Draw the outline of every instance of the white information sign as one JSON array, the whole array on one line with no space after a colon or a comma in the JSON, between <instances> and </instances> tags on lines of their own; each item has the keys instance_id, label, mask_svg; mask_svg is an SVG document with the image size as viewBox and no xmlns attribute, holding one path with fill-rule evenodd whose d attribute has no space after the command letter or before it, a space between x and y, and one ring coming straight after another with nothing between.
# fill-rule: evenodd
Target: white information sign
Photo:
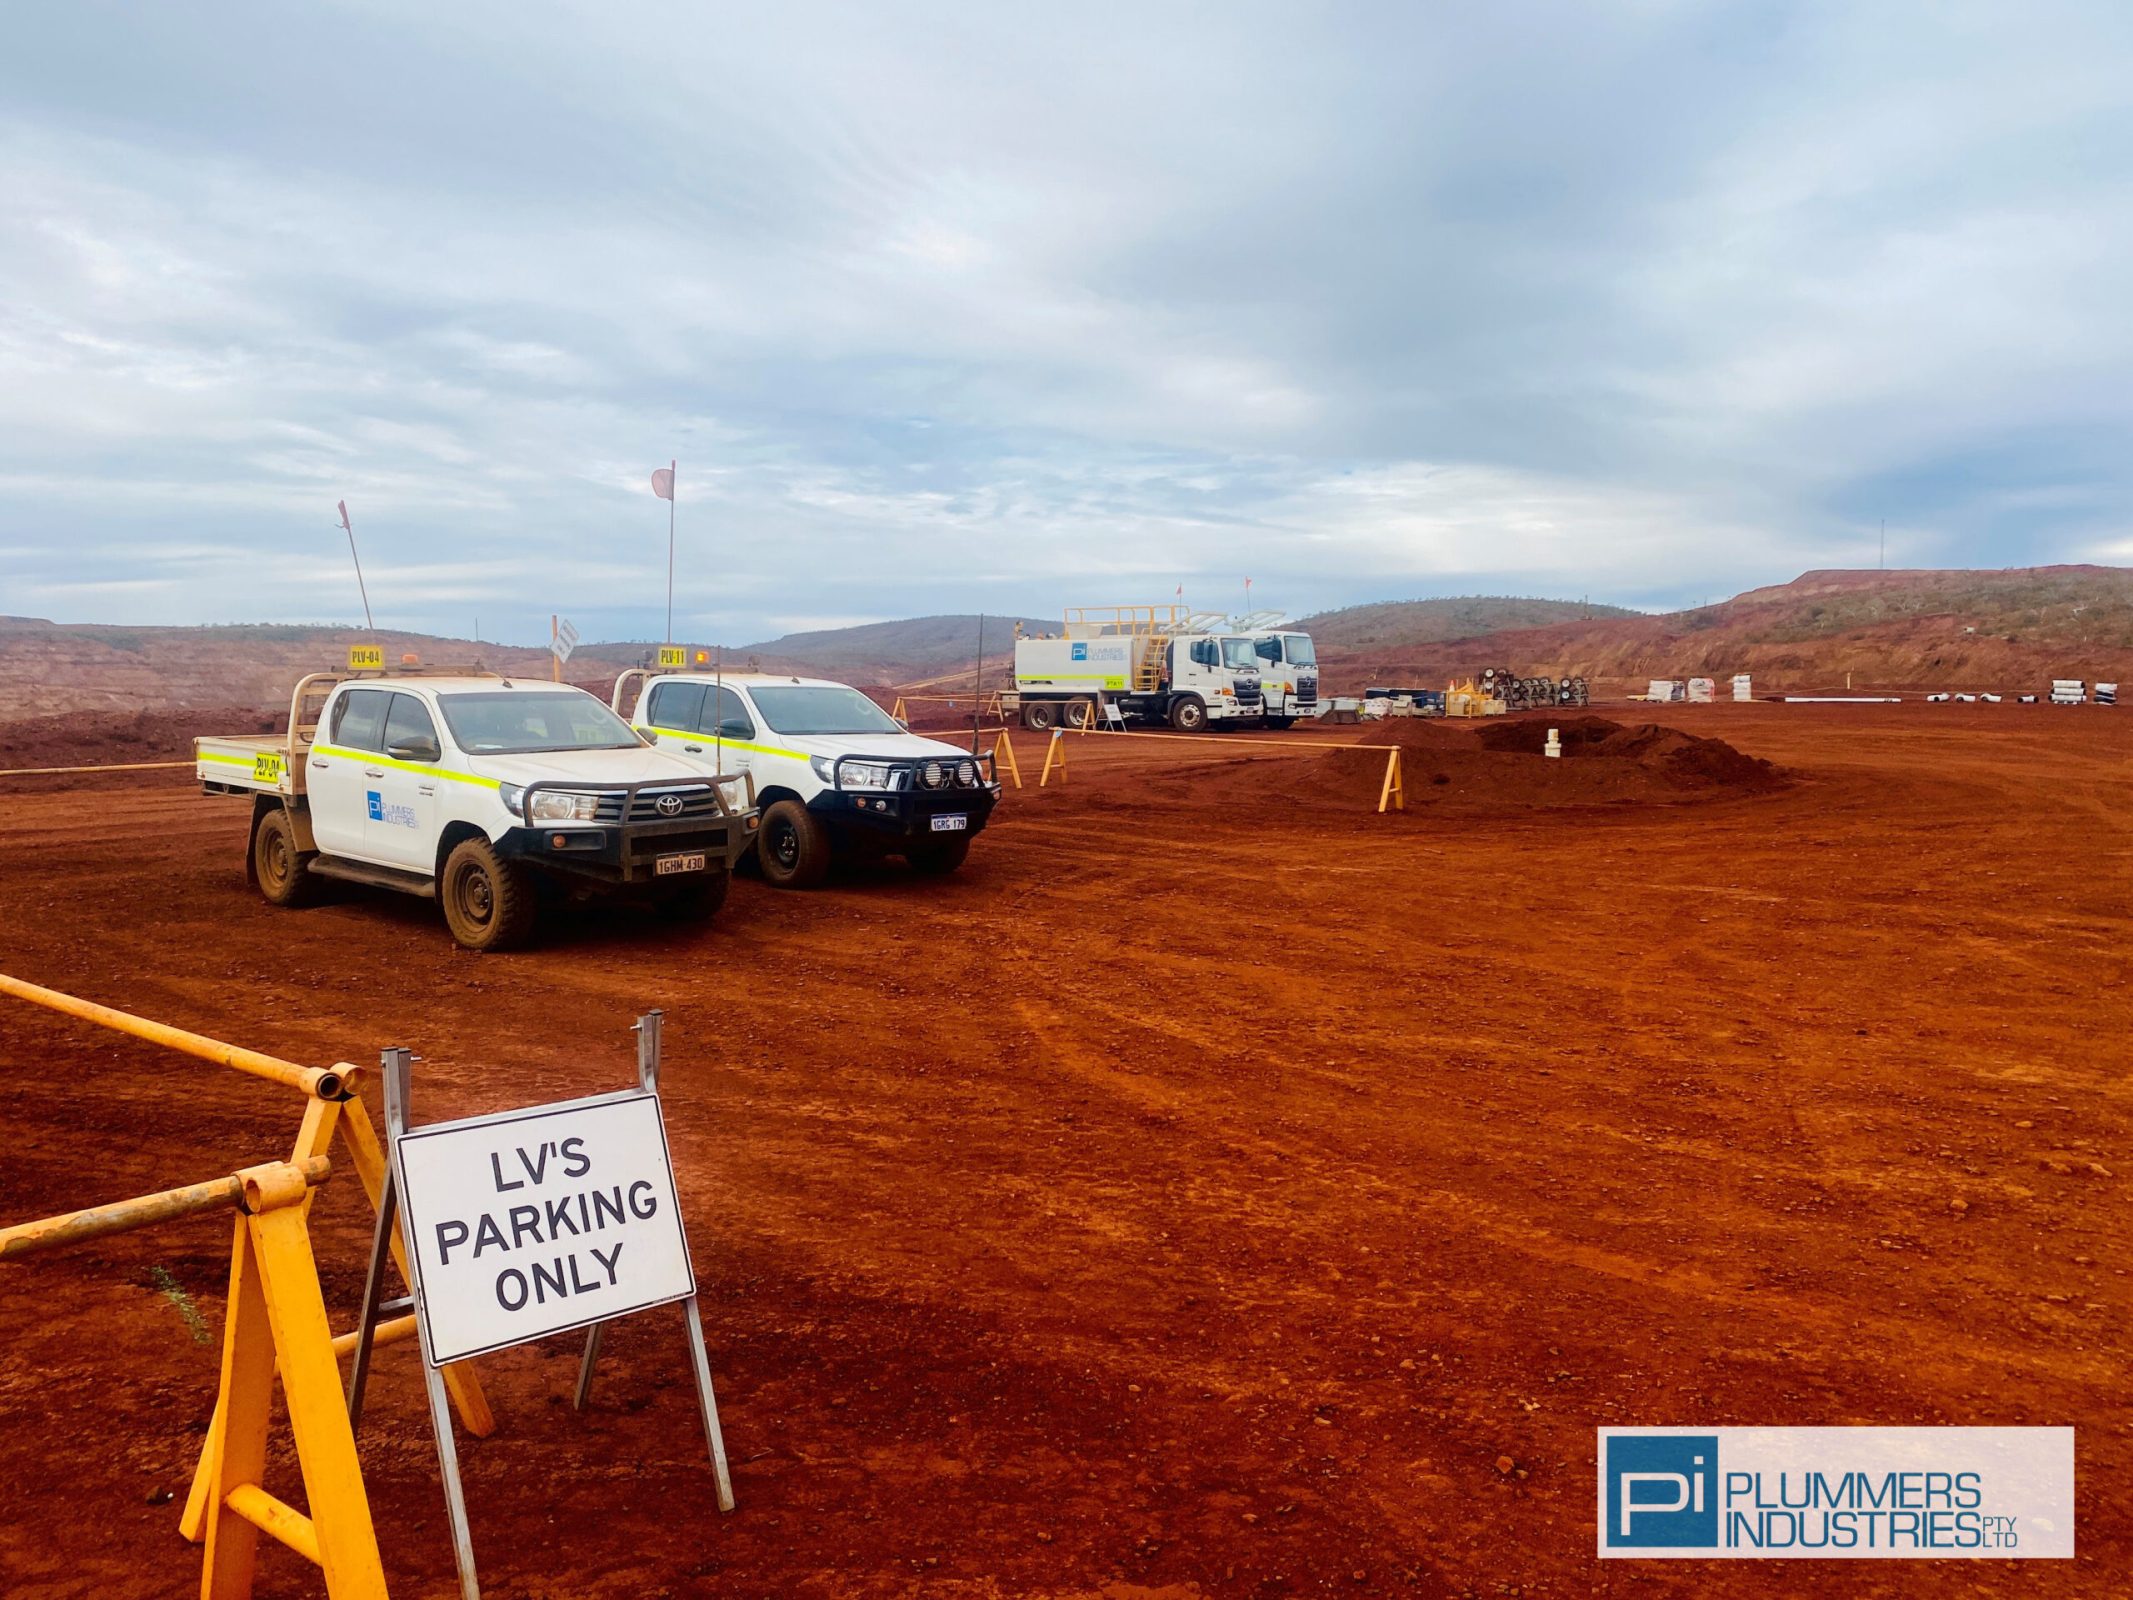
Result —
<instances>
[{"instance_id":1,"label":"white information sign","mask_svg":"<svg viewBox=\"0 0 2133 1600\"><path fill-rule=\"evenodd\" d=\"M580 638L579 632L568 618L556 622L552 650L558 662L567 663Z\"/></svg>"},{"instance_id":2,"label":"white information sign","mask_svg":"<svg viewBox=\"0 0 2133 1600\"><path fill-rule=\"evenodd\" d=\"M415 1290L431 1365L445 1364L694 1295L695 1289L657 1094L631 1092L410 1129L395 1140L408 1235L412 1243Z\"/></svg>"}]
</instances>

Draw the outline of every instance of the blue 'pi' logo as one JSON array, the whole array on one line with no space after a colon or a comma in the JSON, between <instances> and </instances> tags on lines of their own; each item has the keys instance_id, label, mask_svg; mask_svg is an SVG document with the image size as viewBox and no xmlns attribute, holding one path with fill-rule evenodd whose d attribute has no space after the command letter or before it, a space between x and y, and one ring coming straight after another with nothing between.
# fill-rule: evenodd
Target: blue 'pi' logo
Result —
<instances>
[{"instance_id":1,"label":"blue 'pi' logo","mask_svg":"<svg viewBox=\"0 0 2133 1600\"><path fill-rule=\"evenodd\" d=\"M1717 1439L1715 1435L1617 1435L1605 1439L1604 1492L1601 1510L1604 1540L1608 1548L1718 1548Z\"/></svg>"},{"instance_id":2,"label":"blue 'pi' logo","mask_svg":"<svg viewBox=\"0 0 2133 1600\"><path fill-rule=\"evenodd\" d=\"M1088 660L1088 647L1086 643L1075 643L1071 645L1070 660L1077 662L1084 662Z\"/></svg>"},{"instance_id":3,"label":"blue 'pi' logo","mask_svg":"<svg viewBox=\"0 0 2133 1600\"><path fill-rule=\"evenodd\" d=\"M366 791L368 819L372 821L384 821L382 796L379 791Z\"/></svg>"}]
</instances>

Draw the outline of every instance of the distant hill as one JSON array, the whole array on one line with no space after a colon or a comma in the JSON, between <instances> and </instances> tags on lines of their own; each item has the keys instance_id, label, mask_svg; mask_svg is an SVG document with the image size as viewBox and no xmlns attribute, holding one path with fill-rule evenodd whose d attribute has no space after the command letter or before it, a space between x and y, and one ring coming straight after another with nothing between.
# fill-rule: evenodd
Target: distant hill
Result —
<instances>
[{"instance_id":1,"label":"distant hill","mask_svg":"<svg viewBox=\"0 0 2133 1600\"><path fill-rule=\"evenodd\" d=\"M1995 570L1814 571L1785 584L1753 590L1719 604L1659 616L1623 615L1494 632L1461 640L1385 636L1372 645L1324 648L1329 677L1345 691L1351 682L1403 677L1434 682L1499 664L1525 674L1581 674L1619 689L1652 677L1754 675L1759 689L1854 687L2036 689L2053 676L2133 680L2133 570L2095 565Z\"/></svg>"},{"instance_id":2,"label":"distant hill","mask_svg":"<svg viewBox=\"0 0 2133 1600\"><path fill-rule=\"evenodd\" d=\"M1322 649L1359 650L1479 637L1487 634L1599 618L1629 618L1642 614L1612 605L1524 597L1474 595L1364 604L1316 614L1297 623Z\"/></svg>"},{"instance_id":3,"label":"distant hill","mask_svg":"<svg viewBox=\"0 0 2133 1600\"><path fill-rule=\"evenodd\" d=\"M1711 606L1656 616L1585 602L1475 596L1354 606L1302 620L1319 644L1326 692L1351 693L1374 681L1436 682L1502 665L1524 674L1583 674L1614 694L1652 677L1753 673L1759 689L1854 687L2039 689L2053 676L2133 682L2133 568L2057 566L1993 571L1818 571ZM548 675L546 652L406 633L371 635L346 627L276 624L181 628L60 625L38 619L0 616L0 720L74 711L247 705L280 708L300 675L341 665L347 645L377 638L391 661L410 651L433 663L477 662L513 674ZM844 678L865 685L957 695L962 689L977 635L974 615L948 615L792 634L727 651L727 662ZM581 645L566 676L604 695L618 668L641 661L649 644L623 642ZM1034 633L1056 630L1051 619L987 618L987 683L1001 682L1014 623Z\"/></svg>"}]
</instances>

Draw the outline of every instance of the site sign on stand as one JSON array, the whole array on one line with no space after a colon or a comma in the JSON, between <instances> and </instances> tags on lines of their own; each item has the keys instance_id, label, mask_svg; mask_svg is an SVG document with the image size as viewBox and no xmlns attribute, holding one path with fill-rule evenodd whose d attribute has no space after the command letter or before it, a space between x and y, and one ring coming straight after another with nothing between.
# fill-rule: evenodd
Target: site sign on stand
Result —
<instances>
[{"instance_id":1,"label":"site sign on stand","mask_svg":"<svg viewBox=\"0 0 2133 1600\"><path fill-rule=\"evenodd\" d=\"M719 1508L731 1512L734 1502L658 1089L661 1014L654 1010L638 1020L638 1086L625 1090L419 1127L407 1123L413 1055L401 1048L382 1056L389 1160L349 1383L350 1423L360 1420L365 1373L379 1315L391 1230L401 1225L448 1514L464 1600L480 1600L471 1537L441 1368L475 1356L577 1329L588 1330L576 1392L578 1410L588 1402L604 1323L665 1305L680 1305Z\"/></svg>"}]
</instances>

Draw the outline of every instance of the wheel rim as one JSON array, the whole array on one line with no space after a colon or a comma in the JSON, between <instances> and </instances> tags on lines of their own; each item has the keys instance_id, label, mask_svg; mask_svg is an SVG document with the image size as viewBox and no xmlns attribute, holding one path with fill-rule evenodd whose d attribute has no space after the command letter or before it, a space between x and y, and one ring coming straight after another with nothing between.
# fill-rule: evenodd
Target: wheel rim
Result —
<instances>
[{"instance_id":1,"label":"wheel rim","mask_svg":"<svg viewBox=\"0 0 2133 1600\"><path fill-rule=\"evenodd\" d=\"M782 819L772 824L771 839L772 854L780 867L790 871L796 864L800 853L797 828Z\"/></svg>"},{"instance_id":2,"label":"wheel rim","mask_svg":"<svg viewBox=\"0 0 2133 1600\"><path fill-rule=\"evenodd\" d=\"M469 921L477 925L487 925L494 913L494 889L487 873L478 866L468 869L462 880L460 897L463 911Z\"/></svg>"},{"instance_id":3,"label":"wheel rim","mask_svg":"<svg viewBox=\"0 0 2133 1600\"><path fill-rule=\"evenodd\" d=\"M288 843L278 830L269 830L262 844L262 874L269 883L278 887L286 880L288 873Z\"/></svg>"}]
</instances>

